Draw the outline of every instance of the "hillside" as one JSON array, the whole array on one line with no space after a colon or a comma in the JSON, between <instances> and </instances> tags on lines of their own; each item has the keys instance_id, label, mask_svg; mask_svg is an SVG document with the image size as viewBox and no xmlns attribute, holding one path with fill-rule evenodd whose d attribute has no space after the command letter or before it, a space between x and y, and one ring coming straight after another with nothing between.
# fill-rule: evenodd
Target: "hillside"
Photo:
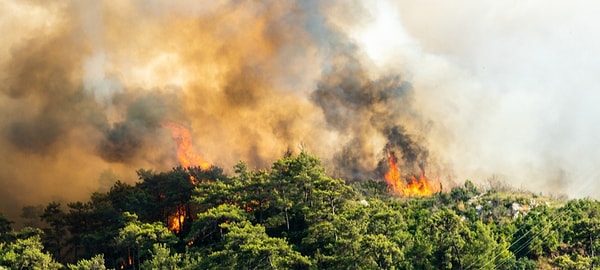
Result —
<instances>
[{"instance_id":1,"label":"hillside","mask_svg":"<svg viewBox=\"0 0 600 270\"><path fill-rule=\"evenodd\" d=\"M249 170L243 161L234 166L234 175L227 175L218 167L178 167L166 172L138 170L139 181L133 185L117 181L109 191L94 193L88 201L66 203L50 202L34 215L35 207L25 207L31 218L30 225L41 224L40 228L13 229L9 220L0 215L0 265L12 269L336 269L588 269L599 265L600 202L591 199L561 200L529 193L477 187L468 179L461 185L426 196L404 197L395 193L385 181L367 180L346 184L343 180L329 177L317 157L303 152L297 155L288 155L274 162L269 170Z\"/></svg>"}]
</instances>

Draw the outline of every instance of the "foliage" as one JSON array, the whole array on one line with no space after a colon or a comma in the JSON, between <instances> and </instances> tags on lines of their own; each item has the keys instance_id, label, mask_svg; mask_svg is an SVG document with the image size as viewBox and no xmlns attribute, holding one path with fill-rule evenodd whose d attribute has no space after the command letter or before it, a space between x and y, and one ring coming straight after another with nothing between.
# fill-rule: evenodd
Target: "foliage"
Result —
<instances>
[{"instance_id":1,"label":"foliage","mask_svg":"<svg viewBox=\"0 0 600 270\"><path fill-rule=\"evenodd\" d=\"M292 248L284 239L271 237L267 235L264 228L260 225L254 225L247 221L232 223L227 234L224 239L224 246L222 250L215 251L208 255L206 259L203 263L206 268L215 269L286 269L293 268L304 269L310 265L310 261Z\"/></svg>"},{"instance_id":2,"label":"foliage","mask_svg":"<svg viewBox=\"0 0 600 270\"><path fill-rule=\"evenodd\" d=\"M106 270L104 256L100 254L88 259L82 259L77 262L78 263L74 265L69 263L68 268L71 270Z\"/></svg>"},{"instance_id":3,"label":"foliage","mask_svg":"<svg viewBox=\"0 0 600 270\"><path fill-rule=\"evenodd\" d=\"M151 253L151 259L147 260L142 264L141 269L146 269L169 270L180 269L180 265L182 260L182 255L177 253L172 255L170 249L164 244L154 243Z\"/></svg>"},{"instance_id":4,"label":"foliage","mask_svg":"<svg viewBox=\"0 0 600 270\"><path fill-rule=\"evenodd\" d=\"M125 227L121 228L116 239L116 245L127 249L130 254L127 255L131 258L131 265L140 264L140 261L150 257L150 248L156 243L171 244L175 244L177 240L173 233L166 228L161 222L149 223L142 223L138 220L137 215L125 212L124 216L127 221Z\"/></svg>"},{"instance_id":5,"label":"foliage","mask_svg":"<svg viewBox=\"0 0 600 270\"><path fill-rule=\"evenodd\" d=\"M600 267L600 202L589 199L580 199L563 202L532 194L511 192L494 184L488 191L481 190L469 181L428 197L401 198L389 193L385 182L375 179L353 182L351 186L343 180L330 177L317 157L302 151L299 155L288 154L273 163L269 169L249 169L246 163L240 162L234 166L232 175L225 174L221 168L178 167L166 172L138 170L139 182L132 184L117 181L109 191L93 193L88 201L61 204L53 201L47 205L23 208L27 224L42 224L41 230L28 228L13 232L12 222L0 214L0 267L30 269L60 269L64 263L70 269L436 269L591 269Z\"/></svg>"},{"instance_id":6,"label":"foliage","mask_svg":"<svg viewBox=\"0 0 600 270\"><path fill-rule=\"evenodd\" d=\"M5 242L9 240L10 240L11 236L12 228L12 222L1 213L0 214L0 242Z\"/></svg>"},{"instance_id":7,"label":"foliage","mask_svg":"<svg viewBox=\"0 0 600 270\"><path fill-rule=\"evenodd\" d=\"M13 269L59 269L63 266L54 260L54 258L48 253L43 251L43 246L41 240L42 231L26 228L17 237L14 241L0 243L0 266L4 266Z\"/></svg>"}]
</instances>

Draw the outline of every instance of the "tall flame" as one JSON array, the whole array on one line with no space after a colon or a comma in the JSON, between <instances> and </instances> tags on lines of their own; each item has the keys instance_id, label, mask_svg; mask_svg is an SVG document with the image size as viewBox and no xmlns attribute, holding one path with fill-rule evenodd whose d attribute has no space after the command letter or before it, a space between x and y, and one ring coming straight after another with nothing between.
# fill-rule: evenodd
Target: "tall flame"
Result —
<instances>
[{"instance_id":1,"label":"tall flame","mask_svg":"<svg viewBox=\"0 0 600 270\"><path fill-rule=\"evenodd\" d=\"M188 129L174 122L166 122L161 124L162 126L169 129L173 138L177 144L177 156L182 167L200 166L204 171L209 168L210 164L202 159L194 150L192 142L192 137Z\"/></svg>"},{"instance_id":2,"label":"tall flame","mask_svg":"<svg viewBox=\"0 0 600 270\"><path fill-rule=\"evenodd\" d=\"M394 152L390 150L388 159L389 171L383 175L389 186L391 191L397 194L401 195L405 197L424 196L429 196L438 190L430 184L429 179L425 175L424 171L422 168L418 178L414 175L407 179L408 184L404 184L402 179L400 170L398 166L398 160Z\"/></svg>"},{"instance_id":3,"label":"tall flame","mask_svg":"<svg viewBox=\"0 0 600 270\"><path fill-rule=\"evenodd\" d=\"M202 169L205 170L210 168L210 164L202 159L194 150L192 142L192 137L188 129L174 122L166 122L161 124L162 126L169 129L173 138L177 145L177 156L181 165L186 168L193 166L198 166ZM168 229L173 232L177 233L181 232L187 214L187 210L183 205L179 205L176 212L169 216L168 221ZM194 176L190 176L190 182L195 185L197 181Z\"/></svg>"}]
</instances>

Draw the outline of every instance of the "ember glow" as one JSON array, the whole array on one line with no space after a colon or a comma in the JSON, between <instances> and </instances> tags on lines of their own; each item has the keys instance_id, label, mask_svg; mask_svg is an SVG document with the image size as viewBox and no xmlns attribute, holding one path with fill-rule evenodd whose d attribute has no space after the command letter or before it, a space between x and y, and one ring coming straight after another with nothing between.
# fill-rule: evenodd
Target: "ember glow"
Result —
<instances>
[{"instance_id":1,"label":"ember glow","mask_svg":"<svg viewBox=\"0 0 600 270\"><path fill-rule=\"evenodd\" d=\"M185 168L194 166L198 166L204 170L208 169L210 166L210 164L202 159L198 153L194 151L194 148L192 142L192 137L190 131L184 127L174 122L166 122L161 125L170 130L172 136L177 145L177 156L181 166Z\"/></svg>"},{"instance_id":2,"label":"ember glow","mask_svg":"<svg viewBox=\"0 0 600 270\"><path fill-rule=\"evenodd\" d=\"M430 180L426 177L423 169L422 168L418 177L413 175L409 177L406 180L402 179L401 172L398 164L398 160L394 152L390 150L388 159L389 171L385 173L384 177L389 186L390 190L394 193L406 197L425 196L429 196L438 191L439 191L439 188L433 186Z\"/></svg>"},{"instance_id":3,"label":"ember glow","mask_svg":"<svg viewBox=\"0 0 600 270\"><path fill-rule=\"evenodd\" d=\"M185 220L186 214L186 210L184 206L179 206L178 208L177 206L177 211L169 217L168 224L168 229L173 232L175 233L179 233L182 229Z\"/></svg>"}]
</instances>

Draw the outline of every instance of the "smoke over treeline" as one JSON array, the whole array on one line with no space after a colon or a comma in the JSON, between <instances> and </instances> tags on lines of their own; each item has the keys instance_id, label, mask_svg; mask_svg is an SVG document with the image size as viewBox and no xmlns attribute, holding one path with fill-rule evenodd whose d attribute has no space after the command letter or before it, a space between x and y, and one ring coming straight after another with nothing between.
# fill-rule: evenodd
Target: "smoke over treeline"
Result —
<instances>
[{"instance_id":1,"label":"smoke over treeline","mask_svg":"<svg viewBox=\"0 0 600 270\"><path fill-rule=\"evenodd\" d=\"M460 132L468 127L474 112L492 103L461 69L423 51L410 37L396 11L401 6L378 0L373 4L349 1L219 1L196 3L185 1L21 1L1 0L0 5L0 30L4 33L0 48L0 130L0 181L1 211L10 212L26 204L46 203L50 200L82 199L108 182L103 177L132 181L137 168L167 169L177 165L174 141L160 123L174 121L191 129L197 150L204 159L227 169L241 159L257 167L264 167L290 149L302 147L323 159L332 174L350 179L381 178L381 163L389 150L398 154L407 173L428 167L430 173L451 181L459 168L460 178L476 171L476 177L496 172L494 168L481 170L471 164L478 149L466 149ZM363 39L372 40L364 25L373 25L391 15L381 14L381 5L391 13L399 26L380 35L396 38L382 43L389 58L377 56ZM468 165L461 165L466 155Z\"/></svg>"},{"instance_id":2,"label":"smoke over treeline","mask_svg":"<svg viewBox=\"0 0 600 270\"><path fill-rule=\"evenodd\" d=\"M421 119L412 114L411 85L397 72L382 76L368 71L369 60L347 34L327 17L335 13L356 10L354 5L338 3L339 12L316 1L226 2L192 5L188 3L149 1L114 2L76 1L55 4L31 1L20 3L9 3L4 13L15 12L9 21L28 31L14 34L3 44L1 100L2 104L2 155L7 159L0 171L4 205L18 205L65 199L83 198L90 192L102 187L98 178L102 173L131 180L136 168L166 169L177 165L174 143L161 123L167 121L178 122L192 130L197 150L203 158L217 165L228 167L241 159L253 166L264 167L290 149L295 150L300 145L321 156L336 175L354 179L382 176L373 173L391 136L390 131ZM32 9L39 13L33 20L24 20Z\"/></svg>"}]
</instances>

